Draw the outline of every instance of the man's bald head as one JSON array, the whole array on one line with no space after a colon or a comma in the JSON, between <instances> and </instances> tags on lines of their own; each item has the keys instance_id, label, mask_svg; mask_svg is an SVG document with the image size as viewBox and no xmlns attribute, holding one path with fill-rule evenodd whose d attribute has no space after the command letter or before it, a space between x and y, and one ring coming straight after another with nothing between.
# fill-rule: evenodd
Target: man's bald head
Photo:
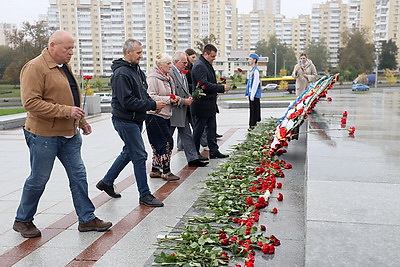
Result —
<instances>
[{"instance_id":1,"label":"man's bald head","mask_svg":"<svg viewBox=\"0 0 400 267\"><path fill-rule=\"evenodd\" d=\"M74 42L72 35L68 32L61 30L57 30L50 36L48 44L48 49L51 56L57 64L65 64L69 62L73 54Z\"/></svg>"}]
</instances>

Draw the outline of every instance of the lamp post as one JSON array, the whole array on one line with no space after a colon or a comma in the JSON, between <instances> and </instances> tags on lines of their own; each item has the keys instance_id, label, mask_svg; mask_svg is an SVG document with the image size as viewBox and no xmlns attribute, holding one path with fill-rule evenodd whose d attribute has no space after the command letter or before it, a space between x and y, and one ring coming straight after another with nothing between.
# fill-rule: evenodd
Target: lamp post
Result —
<instances>
[{"instance_id":1,"label":"lamp post","mask_svg":"<svg viewBox=\"0 0 400 267\"><path fill-rule=\"evenodd\" d=\"M276 52L273 53L274 57L274 77L276 77L277 65L277 49L276 46L274 51Z\"/></svg>"},{"instance_id":2,"label":"lamp post","mask_svg":"<svg viewBox=\"0 0 400 267\"><path fill-rule=\"evenodd\" d=\"M379 59L380 47L381 49L380 44L378 41L376 44L375 52L376 51L375 68L375 89L377 88L378 82L378 71Z\"/></svg>"}]
</instances>

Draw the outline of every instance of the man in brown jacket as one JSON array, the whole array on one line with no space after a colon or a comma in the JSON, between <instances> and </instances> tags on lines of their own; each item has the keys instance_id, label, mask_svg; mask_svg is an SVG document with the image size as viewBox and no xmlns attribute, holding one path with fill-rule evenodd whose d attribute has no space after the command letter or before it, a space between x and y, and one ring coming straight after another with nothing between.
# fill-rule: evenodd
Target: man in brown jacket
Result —
<instances>
[{"instance_id":1,"label":"man in brown jacket","mask_svg":"<svg viewBox=\"0 0 400 267\"><path fill-rule=\"evenodd\" d=\"M73 55L74 41L71 35L67 32L59 30L52 34L48 43L48 47L44 49L40 55L26 64L21 71L20 77L22 105L28 111L24 131L25 138L30 152L31 172L25 182L13 229L26 238L38 237L42 234L33 223L34 216L36 212L40 198L50 177L51 172L56 157L60 160L66 171L74 205L79 221L78 230L82 232L91 231L105 231L112 226L112 222L105 222L97 218L94 214L95 208L88 196L88 187L85 167L81 157L81 151L82 139L78 129L82 129L84 135L89 135L92 131L91 127L84 118L84 111L81 107L81 95L78 83L72 74L70 67L67 65Z\"/></svg>"}]
</instances>

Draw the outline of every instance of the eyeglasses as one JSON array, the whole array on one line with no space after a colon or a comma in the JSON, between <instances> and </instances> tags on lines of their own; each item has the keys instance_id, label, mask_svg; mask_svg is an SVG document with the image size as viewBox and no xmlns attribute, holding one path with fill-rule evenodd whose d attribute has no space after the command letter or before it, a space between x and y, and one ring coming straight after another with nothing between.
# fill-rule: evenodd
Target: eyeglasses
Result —
<instances>
[{"instance_id":1,"label":"eyeglasses","mask_svg":"<svg viewBox=\"0 0 400 267\"><path fill-rule=\"evenodd\" d=\"M185 65L188 64L188 61L179 61Z\"/></svg>"}]
</instances>

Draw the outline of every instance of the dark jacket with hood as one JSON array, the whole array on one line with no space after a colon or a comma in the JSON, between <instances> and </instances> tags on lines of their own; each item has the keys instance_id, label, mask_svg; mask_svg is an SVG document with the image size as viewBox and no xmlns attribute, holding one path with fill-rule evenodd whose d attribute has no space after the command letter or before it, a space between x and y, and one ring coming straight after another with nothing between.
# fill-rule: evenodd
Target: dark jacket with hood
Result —
<instances>
[{"instance_id":1,"label":"dark jacket with hood","mask_svg":"<svg viewBox=\"0 0 400 267\"><path fill-rule=\"evenodd\" d=\"M114 60L112 66L113 74L111 78L112 96L111 107L112 105L112 114L114 118L125 121L143 122L146 118L146 111L156 109L156 102L148 95L147 90L148 85L147 84L145 75L140 68L138 64L134 64L122 59Z\"/></svg>"}]
</instances>

